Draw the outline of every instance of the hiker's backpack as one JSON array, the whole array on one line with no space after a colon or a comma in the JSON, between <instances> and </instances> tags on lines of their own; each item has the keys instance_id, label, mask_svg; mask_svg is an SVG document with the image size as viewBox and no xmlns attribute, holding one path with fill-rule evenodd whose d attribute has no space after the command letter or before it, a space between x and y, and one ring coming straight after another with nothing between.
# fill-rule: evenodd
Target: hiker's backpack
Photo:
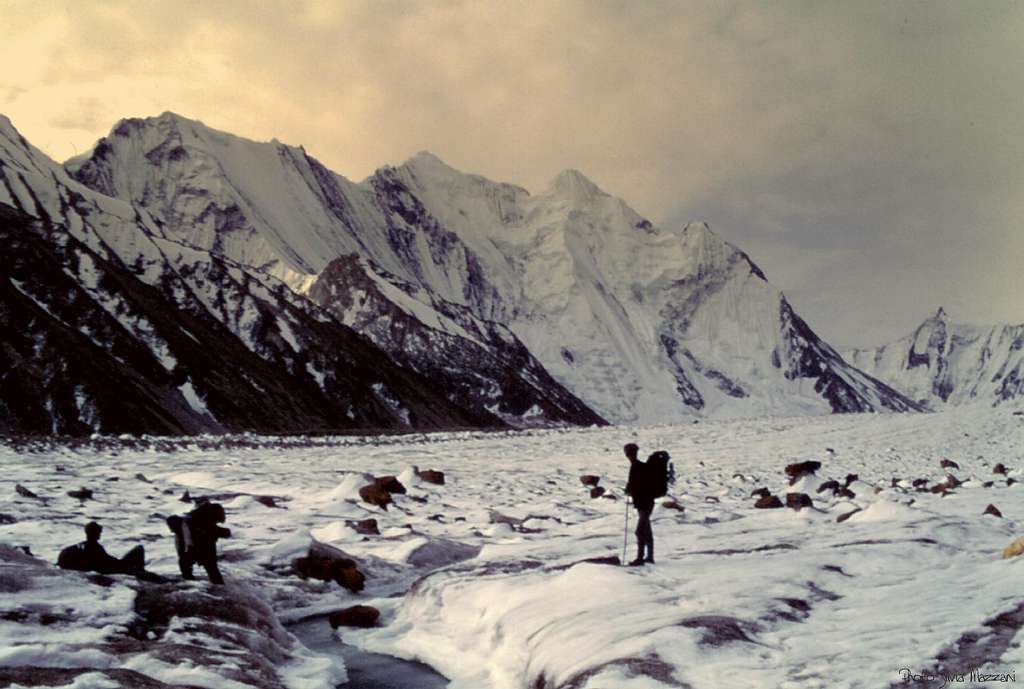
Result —
<instances>
[{"instance_id":1,"label":"hiker's backpack","mask_svg":"<svg viewBox=\"0 0 1024 689\"><path fill-rule=\"evenodd\" d=\"M670 460L670 456L665 450L659 450L650 455L646 463L648 468L648 479L652 496L656 498L663 497L668 493L669 486L674 484L676 480L674 466Z\"/></svg>"}]
</instances>

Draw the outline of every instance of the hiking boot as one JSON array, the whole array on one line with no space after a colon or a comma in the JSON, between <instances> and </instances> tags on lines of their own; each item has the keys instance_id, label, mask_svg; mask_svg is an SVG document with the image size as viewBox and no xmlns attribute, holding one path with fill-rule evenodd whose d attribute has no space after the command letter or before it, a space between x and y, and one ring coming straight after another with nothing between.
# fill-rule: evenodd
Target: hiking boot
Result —
<instances>
[{"instance_id":1,"label":"hiking boot","mask_svg":"<svg viewBox=\"0 0 1024 689\"><path fill-rule=\"evenodd\" d=\"M646 564L651 564L651 565L655 564L655 559L654 561L653 557L649 557L643 562Z\"/></svg>"},{"instance_id":2,"label":"hiking boot","mask_svg":"<svg viewBox=\"0 0 1024 689\"><path fill-rule=\"evenodd\" d=\"M644 565L645 561L641 558L639 558L639 557L628 563L629 566L633 567L640 566Z\"/></svg>"}]
</instances>

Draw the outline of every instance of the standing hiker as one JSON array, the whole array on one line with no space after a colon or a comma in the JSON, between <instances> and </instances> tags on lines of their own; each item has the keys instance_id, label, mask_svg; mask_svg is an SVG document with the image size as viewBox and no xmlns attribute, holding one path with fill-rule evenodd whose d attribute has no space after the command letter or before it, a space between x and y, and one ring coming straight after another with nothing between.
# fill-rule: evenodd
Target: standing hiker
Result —
<instances>
[{"instance_id":1,"label":"standing hiker","mask_svg":"<svg viewBox=\"0 0 1024 689\"><path fill-rule=\"evenodd\" d=\"M639 566L647 563L654 564L654 545L650 519L654 506L655 491L651 485L652 481L648 471L649 467L638 459L638 447L634 442L624 445L623 451L630 463L627 485L625 489L626 494L630 495L638 516L638 521L635 532L638 550L636 558L628 564L631 566Z\"/></svg>"},{"instance_id":2,"label":"standing hiker","mask_svg":"<svg viewBox=\"0 0 1024 689\"><path fill-rule=\"evenodd\" d=\"M187 580L193 579L193 565L198 564L204 567L212 583L219 585L225 583L217 565L216 541L220 538L231 537L231 530L218 526L227 519L223 506L217 503L204 502L184 516L172 516L167 519L168 526L175 536L175 543L179 565L183 578Z\"/></svg>"}]
</instances>

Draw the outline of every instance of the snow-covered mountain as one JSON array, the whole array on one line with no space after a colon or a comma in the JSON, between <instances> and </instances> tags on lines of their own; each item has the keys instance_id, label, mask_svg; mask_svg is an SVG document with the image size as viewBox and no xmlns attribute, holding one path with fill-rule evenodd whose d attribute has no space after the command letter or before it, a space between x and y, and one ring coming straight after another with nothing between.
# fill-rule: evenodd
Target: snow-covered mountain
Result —
<instances>
[{"instance_id":1,"label":"snow-covered mountain","mask_svg":"<svg viewBox=\"0 0 1024 689\"><path fill-rule=\"evenodd\" d=\"M214 431L308 432L351 429L431 429L472 426L504 426L503 420L484 409L453 403L436 382L395 364L386 353L275 278L214 253L187 245L165 232L143 208L97 193L72 180L63 168L22 139L7 119L0 115L0 237L5 251L0 267L0 431L22 433L154 432L171 433Z\"/></svg>"},{"instance_id":2,"label":"snow-covered mountain","mask_svg":"<svg viewBox=\"0 0 1024 689\"><path fill-rule=\"evenodd\" d=\"M879 348L850 350L843 353L847 361L885 382L914 400L935 409L948 405L979 403L995 406L1007 402L1024 400L1024 325L977 326L952 323L941 307L908 336Z\"/></svg>"},{"instance_id":3,"label":"snow-covered mountain","mask_svg":"<svg viewBox=\"0 0 1024 689\"><path fill-rule=\"evenodd\" d=\"M916 405L901 394L851 366L813 332L745 254L699 223L679 228L658 228L576 171L563 171L539 194L455 170L426 152L397 167L385 167L358 184L328 170L300 148L244 140L169 113L156 118L121 121L89 156L68 165L78 180L99 191L145 208L167 234L244 264L265 268L304 292L337 257L356 255L373 266L374 284L390 283L358 317L367 335L387 350L396 352L394 331L366 326L377 316L402 309L403 295L419 294L416 318L422 323L450 322L454 308L465 317L506 326L553 377L605 418L619 422L669 422L693 417L915 409ZM334 297L348 305L362 295L348 294L336 280ZM432 329L470 343L457 328Z\"/></svg>"}]
</instances>

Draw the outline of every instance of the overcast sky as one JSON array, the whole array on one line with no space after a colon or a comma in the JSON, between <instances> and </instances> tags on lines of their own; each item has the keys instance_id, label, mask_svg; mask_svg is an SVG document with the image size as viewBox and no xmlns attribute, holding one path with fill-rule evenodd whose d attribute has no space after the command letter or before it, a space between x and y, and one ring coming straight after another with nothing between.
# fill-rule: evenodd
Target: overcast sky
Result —
<instances>
[{"instance_id":1,"label":"overcast sky","mask_svg":"<svg viewBox=\"0 0 1024 689\"><path fill-rule=\"evenodd\" d=\"M87 149L122 117L156 115L168 109L243 136L302 145L333 170L359 180L381 165L400 163L418 150L429 150L456 167L538 191L561 169L576 168L659 224L702 220L751 255L817 331L836 345L881 343L907 333L941 304L959 322L1024 322L1024 2L588 2L326 2L53 2L0 0L0 108L29 140L60 161Z\"/></svg>"}]
</instances>

